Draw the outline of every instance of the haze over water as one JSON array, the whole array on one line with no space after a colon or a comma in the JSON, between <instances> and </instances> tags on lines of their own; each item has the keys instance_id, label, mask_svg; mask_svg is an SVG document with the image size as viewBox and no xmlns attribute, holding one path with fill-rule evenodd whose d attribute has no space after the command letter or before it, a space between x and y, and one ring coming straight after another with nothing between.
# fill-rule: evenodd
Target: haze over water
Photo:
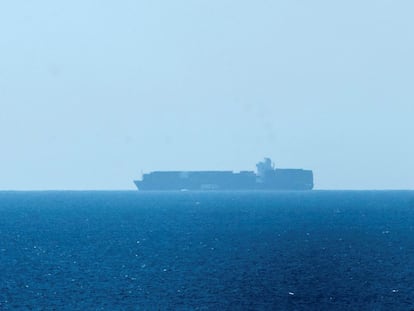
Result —
<instances>
[{"instance_id":1,"label":"haze over water","mask_svg":"<svg viewBox=\"0 0 414 311\"><path fill-rule=\"evenodd\" d=\"M271 157L278 167L312 169L315 173L315 184L318 189L414 189L414 148L412 142L414 106L414 44L412 39L414 2L409 0L395 1L382 0L312 1L179 0L127 1L122 2L73 0L68 3L50 0L30 1L17 0L0 3L0 190L58 189L133 189L132 180L140 177L140 171L167 170L252 170L255 163L265 156Z\"/></svg>"},{"instance_id":2,"label":"haze over water","mask_svg":"<svg viewBox=\"0 0 414 311\"><path fill-rule=\"evenodd\" d=\"M414 80L413 1L366 0L330 1L161 0L141 1L35 1L13 0L0 3L0 310L134 310L139 309L230 310L414 310L414 234L414 192L401 189L414 189L414 146L411 142L414 129ZM302 168L314 171L314 188L335 191L277 192L138 193L132 184L141 174L157 170L250 170L265 156L274 159L277 168ZM398 191L336 191L340 189ZM25 190L60 190L33 193Z\"/></svg>"}]
</instances>

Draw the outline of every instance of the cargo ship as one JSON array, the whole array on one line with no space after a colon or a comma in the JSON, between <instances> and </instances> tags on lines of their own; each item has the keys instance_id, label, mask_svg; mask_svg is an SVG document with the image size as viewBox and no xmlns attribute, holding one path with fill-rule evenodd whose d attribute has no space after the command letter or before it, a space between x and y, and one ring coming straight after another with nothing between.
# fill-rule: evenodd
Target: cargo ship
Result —
<instances>
[{"instance_id":1,"label":"cargo ship","mask_svg":"<svg viewBox=\"0 0 414 311\"><path fill-rule=\"evenodd\" d=\"M143 175L141 180L135 180L134 182L139 191L229 191L270 190L278 191L287 190L313 190L313 173L311 170L297 169L286 169L276 168L269 157L256 164L257 171L242 171L238 172L228 171L155 171Z\"/></svg>"}]
</instances>

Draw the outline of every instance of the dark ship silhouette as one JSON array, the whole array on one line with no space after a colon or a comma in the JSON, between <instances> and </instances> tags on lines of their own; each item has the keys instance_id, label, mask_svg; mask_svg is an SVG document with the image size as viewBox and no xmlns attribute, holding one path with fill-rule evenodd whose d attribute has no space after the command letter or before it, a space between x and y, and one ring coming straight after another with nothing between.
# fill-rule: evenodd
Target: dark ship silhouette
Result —
<instances>
[{"instance_id":1,"label":"dark ship silhouette","mask_svg":"<svg viewBox=\"0 0 414 311\"><path fill-rule=\"evenodd\" d=\"M236 173L232 171L155 171L147 174L143 174L142 180L135 180L134 182L139 191L201 191L216 190L218 191L241 190L313 190L313 173L311 170L295 169L285 169L275 168L270 158L265 158L263 161L256 164L257 172L249 171L243 171Z\"/></svg>"}]
</instances>

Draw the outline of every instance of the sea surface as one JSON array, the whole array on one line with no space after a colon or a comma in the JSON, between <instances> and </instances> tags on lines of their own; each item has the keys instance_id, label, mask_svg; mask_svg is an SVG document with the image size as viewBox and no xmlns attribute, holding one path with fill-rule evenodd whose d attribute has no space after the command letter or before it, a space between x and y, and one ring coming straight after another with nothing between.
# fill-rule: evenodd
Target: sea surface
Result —
<instances>
[{"instance_id":1,"label":"sea surface","mask_svg":"<svg viewBox=\"0 0 414 311\"><path fill-rule=\"evenodd\" d=\"M0 192L0 310L414 310L414 191L359 191L263 192L219 192L145 193L127 191L123 192Z\"/></svg>"}]
</instances>

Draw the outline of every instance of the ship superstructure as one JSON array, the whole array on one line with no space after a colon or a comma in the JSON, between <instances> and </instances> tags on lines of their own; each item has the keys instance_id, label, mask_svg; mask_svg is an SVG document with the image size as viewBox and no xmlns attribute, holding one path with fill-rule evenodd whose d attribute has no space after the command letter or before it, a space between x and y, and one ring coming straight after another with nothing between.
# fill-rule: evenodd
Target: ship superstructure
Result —
<instances>
[{"instance_id":1,"label":"ship superstructure","mask_svg":"<svg viewBox=\"0 0 414 311\"><path fill-rule=\"evenodd\" d=\"M266 158L257 164L257 172L251 171L243 171L239 172L227 171L155 171L143 175L141 180L135 180L134 183L140 191L201 191L216 190L220 191L237 190L309 190L313 189L313 173L311 170L297 169L285 169L275 168L270 158Z\"/></svg>"}]
</instances>

